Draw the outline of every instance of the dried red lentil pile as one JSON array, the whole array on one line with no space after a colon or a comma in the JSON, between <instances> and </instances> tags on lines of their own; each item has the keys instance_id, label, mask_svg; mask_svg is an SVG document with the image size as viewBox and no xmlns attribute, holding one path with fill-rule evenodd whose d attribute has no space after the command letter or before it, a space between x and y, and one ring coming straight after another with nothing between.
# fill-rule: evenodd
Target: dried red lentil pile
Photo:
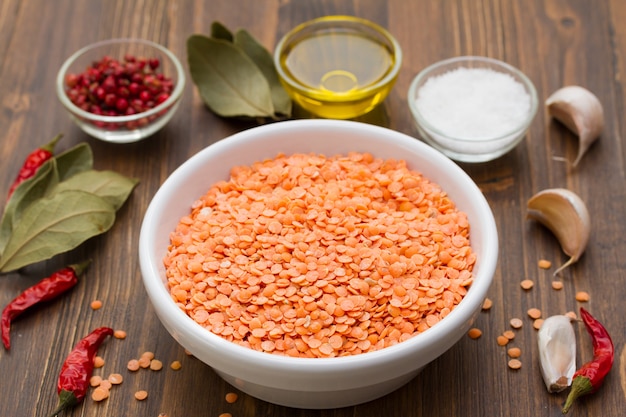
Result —
<instances>
[{"instance_id":1,"label":"dried red lentil pile","mask_svg":"<svg viewBox=\"0 0 626 417\"><path fill-rule=\"evenodd\" d=\"M172 299L194 320L227 340L261 351L300 357L342 356L377 350L400 342L435 325L461 301L472 281L475 258L469 243L469 225L465 213L459 211L441 188L418 173L409 170L404 161L378 159L369 154L351 153L346 156L325 157L311 154L279 155L275 158L232 169L230 180L216 183L192 207L191 213L181 219L173 233L164 261Z\"/></svg>"}]
</instances>

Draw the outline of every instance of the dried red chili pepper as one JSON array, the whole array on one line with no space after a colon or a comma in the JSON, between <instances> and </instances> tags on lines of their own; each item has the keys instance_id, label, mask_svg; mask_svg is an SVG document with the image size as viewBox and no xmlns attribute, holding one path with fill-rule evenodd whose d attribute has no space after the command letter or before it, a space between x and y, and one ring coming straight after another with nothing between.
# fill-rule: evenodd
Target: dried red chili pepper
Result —
<instances>
[{"instance_id":1,"label":"dried red chili pepper","mask_svg":"<svg viewBox=\"0 0 626 417\"><path fill-rule=\"evenodd\" d=\"M9 190L7 200L10 198L17 186L27 179L31 178L44 163L53 157L54 148L57 142L61 139L62 135L60 133L50 142L36 149L29 154L25 160L17 176Z\"/></svg>"},{"instance_id":2,"label":"dried red chili pepper","mask_svg":"<svg viewBox=\"0 0 626 417\"><path fill-rule=\"evenodd\" d=\"M113 329L108 327L101 327L94 330L88 335L81 340L77 344L67 357L63 365L58 379L57 390L59 397L59 402L51 417L55 417L62 411L77 404L83 400L89 387L89 380L92 374L94 367L94 360L98 349L107 336L113 335Z\"/></svg>"},{"instance_id":3,"label":"dried red chili pepper","mask_svg":"<svg viewBox=\"0 0 626 417\"><path fill-rule=\"evenodd\" d=\"M580 311L582 319L592 339L594 354L593 359L576 371L573 377L571 389L564 406L562 410L563 414L567 413L574 402L578 397L596 392L600 387L605 377L611 369L614 359L614 346L608 332L602 324L583 308L581 306Z\"/></svg>"},{"instance_id":4,"label":"dried red chili pepper","mask_svg":"<svg viewBox=\"0 0 626 417\"><path fill-rule=\"evenodd\" d=\"M78 278L90 263L90 261L86 261L82 263L71 265L62 269L43 279L36 284L28 288L15 298L3 309L0 321L1 335L5 349L10 350L10 329L11 321L30 308L42 302L51 300L59 296L73 287L77 284Z\"/></svg>"}]
</instances>

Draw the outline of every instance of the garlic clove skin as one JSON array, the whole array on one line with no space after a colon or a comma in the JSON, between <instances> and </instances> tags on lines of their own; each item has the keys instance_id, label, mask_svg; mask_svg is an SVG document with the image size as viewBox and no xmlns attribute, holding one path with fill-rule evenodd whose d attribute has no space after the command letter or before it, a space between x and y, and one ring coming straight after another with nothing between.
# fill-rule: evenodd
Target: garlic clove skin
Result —
<instances>
[{"instance_id":1,"label":"garlic clove skin","mask_svg":"<svg viewBox=\"0 0 626 417\"><path fill-rule=\"evenodd\" d=\"M571 385L573 376L576 370L576 342L574 329L571 323L572 318L562 315L557 315L546 318L538 332L538 343L541 372L548 392L558 392L562 391Z\"/></svg>"},{"instance_id":2,"label":"garlic clove skin","mask_svg":"<svg viewBox=\"0 0 626 417\"><path fill-rule=\"evenodd\" d=\"M591 226L590 216L586 204L575 192L562 188L554 188L541 191L529 199L527 203L527 218L538 221L550 230L558 240L562 251L571 258L555 271L555 276L567 267L578 261L584 252L589 241Z\"/></svg>"},{"instance_id":3,"label":"garlic clove skin","mask_svg":"<svg viewBox=\"0 0 626 417\"><path fill-rule=\"evenodd\" d=\"M546 100L546 104L549 114L562 123L571 131L577 135L579 139L579 145L577 157L573 163L574 168L579 162L588 149L600 136L604 128L604 114L602 105L597 97L587 89L579 86L566 86L556 91Z\"/></svg>"}]
</instances>

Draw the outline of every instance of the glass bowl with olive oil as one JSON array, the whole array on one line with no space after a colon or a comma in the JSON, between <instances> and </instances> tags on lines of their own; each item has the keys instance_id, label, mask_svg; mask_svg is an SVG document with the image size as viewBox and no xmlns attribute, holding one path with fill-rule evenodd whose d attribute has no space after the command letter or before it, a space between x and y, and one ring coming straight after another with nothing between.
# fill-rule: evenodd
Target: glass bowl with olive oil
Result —
<instances>
[{"instance_id":1,"label":"glass bowl with olive oil","mask_svg":"<svg viewBox=\"0 0 626 417\"><path fill-rule=\"evenodd\" d=\"M297 26L285 35L276 46L274 54L274 62L282 84L295 103L305 111L316 117L338 119L350 119L366 114L384 101L395 83L401 65L402 55L400 45L388 31L375 23L361 18L350 16L326 16L305 22Z\"/></svg>"}]
</instances>

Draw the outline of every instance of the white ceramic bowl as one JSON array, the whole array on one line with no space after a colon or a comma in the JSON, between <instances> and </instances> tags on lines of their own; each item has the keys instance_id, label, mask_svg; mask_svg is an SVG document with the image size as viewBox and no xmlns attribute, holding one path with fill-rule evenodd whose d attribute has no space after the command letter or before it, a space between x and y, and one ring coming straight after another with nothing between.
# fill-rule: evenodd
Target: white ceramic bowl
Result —
<instances>
[{"instance_id":1,"label":"white ceramic bowl","mask_svg":"<svg viewBox=\"0 0 626 417\"><path fill-rule=\"evenodd\" d=\"M150 41L139 39L111 39L88 45L76 52L65 61L57 74L56 87L57 96L76 124L86 133L93 137L107 142L118 143L131 143L147 138L161 129L172 117L179 106L185 84L185 74L182 66L177 57L170 51L161 45ZM150 109L129 115L115 116L94 113L86 111L71 101L66 92L66 75L71 74L78 74L84 72L87 67L107 56L123 62L125 55L133 55L138 58L158 59L160 63L156 73L160 73L173 81L173 87L168 99Z\"/></svg>"},{"instance_id":2,"label":"white ceramic bowl","mask_svg":"<svg viewBox=\"0 0 626 417\"><path fill-rule=\"evenodd\" d=\"M413 80L408 91L408 103L421 139L453 159L462 162L486 162L497 158L512 150L522 141L537 112L538 106L538 99L535 87L530 79L518 69L504 62L490 58L478 56L463 56L440 61L422 70ZM468 70L489 71L492 75L460 81L462 79L449 75L459 70ZM423 89L436 76L440 82L430 94L432 98L428 105L416 103ZM456 81L445 84L440 80L445 76ZM503 83L507 78L515 83ZM458 115L461 112L468 112L465 116ZM458 120L459 126L451 121ZM480 129L473 133L474 128ZM460 90L466 91L462 95Z\"/></svg>"},{"instance_id":3,"label":"white ceramic bowl","mask_svg":"<svg viewBox=\"0 0 626 417\"><path fill-rule=\"evenodd\" d=\"M332 120L298 120L280 122L247 130L220 141L204 149L180 166L164 183L155 195L145 214L139 241L140 265L146 290L160 320L173 337L196 357L210 366L229 383L252 396L277 404L301 408L334 408L362 403L383 396L410 381L425 366L445 352L465 334L481 307L491 283L498 257L498 237L493 215L487 202L475 183L456 164L436 150L413 138L391 130L357 122ZM231 343L200 326L174 304L165 283L166 279L162 261L169 243L169 236L182 216L188 214L192 203L205 193L214 182L227 179L231 166L251 164L259 160L275 157L278 153L315 152L329 155L344 154L350 151L369 152L378 157L404 159L410 168L418 171L442 186L459 208L467 213L471 229L470 243L477 256L474 282L465 297L452 312L432 328L396 345L376 351L346 357L326 358L295 358L260 352Z\"/></svg>"}]
</instances>

